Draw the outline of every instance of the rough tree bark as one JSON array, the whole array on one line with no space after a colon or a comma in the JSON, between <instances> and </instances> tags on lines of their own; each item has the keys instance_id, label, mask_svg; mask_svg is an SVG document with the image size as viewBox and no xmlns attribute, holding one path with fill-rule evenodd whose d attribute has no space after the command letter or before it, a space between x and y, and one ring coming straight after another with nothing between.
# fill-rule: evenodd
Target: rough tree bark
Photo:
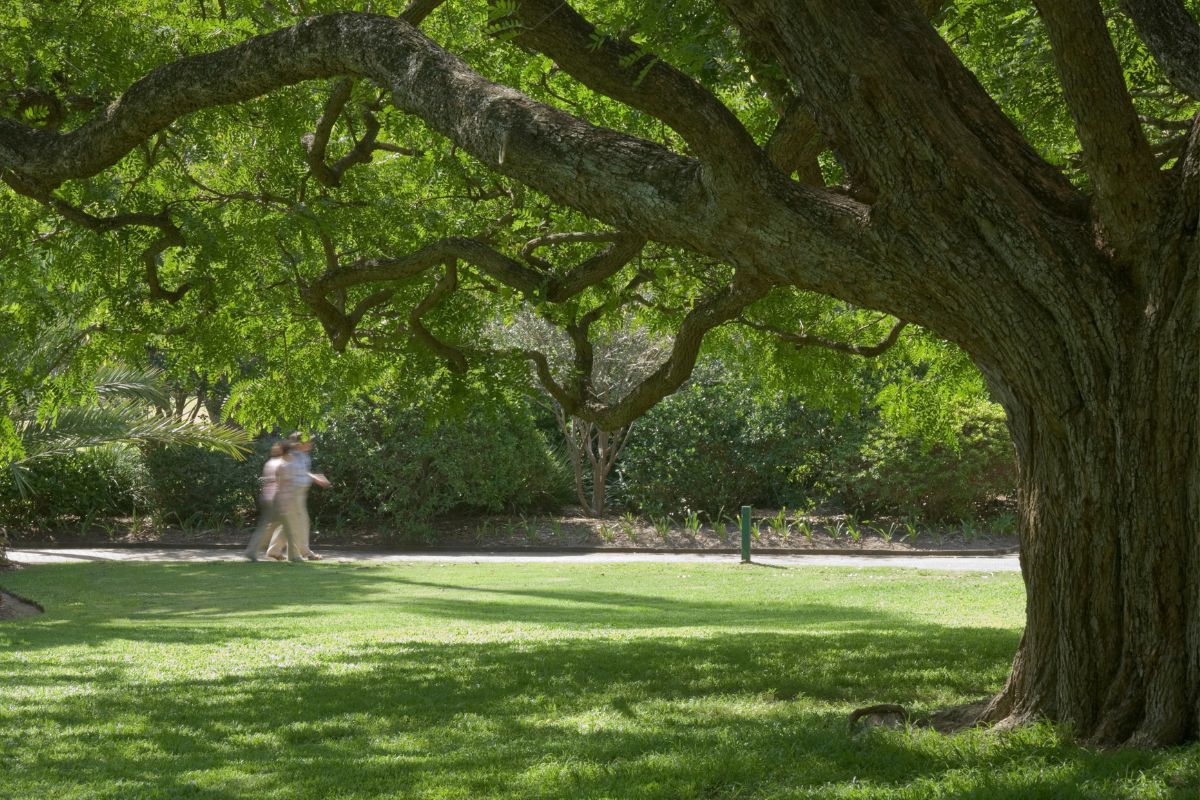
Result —
<instances>
[{"instance_id":1,"label":"rough tree bark","mask_svg":"<svg viewBox=\"0 0 1200 800\"><path fill-rule=\"evenodd\" d=\"M520 0L515 11L517 43L543 52L580 81L665 122L687 142L690 156L579 120L484 79L401 20L358 14L322 16L212 55L193 57L153 72L91 122L65 135L0 119L0 176L12 189L49 204L61 182L97 174L182 113L249 98L301 80L349 76L384 86L398 109L420 117L487 166L620 230L732 264L736 279L690 312L667 364L619 401L607 405L557 386L565 410L611 431L627 423L687 378L705 330L730 320L777 285L822 292L930 328L963 347L980 366L1007 412L1020 467L1022 567L1028 591L1027 627L1007 684L983 717L1010 725L1040 716L1071 723L1080 737L1102 744L1169 744L1200 736L1200 247L1200 125L1194 123L1185 155L1170 169L1158 170L1142 135L1098 3L1045 0L1040 4L1090 180L1085 194L1035 152L938 35L917 5L907 0L726 0L728 16L788 78L799 110L843 162L855 192L804 184L786 175L714 96L664 62L640 59L632 43L601 37L562 0ZM1194 21L1172 0L1123 0L1154 52L1183 92L1196 85ZM492 277L537 295L536 280L498 265Z\"/></svg>"}]
</instances>

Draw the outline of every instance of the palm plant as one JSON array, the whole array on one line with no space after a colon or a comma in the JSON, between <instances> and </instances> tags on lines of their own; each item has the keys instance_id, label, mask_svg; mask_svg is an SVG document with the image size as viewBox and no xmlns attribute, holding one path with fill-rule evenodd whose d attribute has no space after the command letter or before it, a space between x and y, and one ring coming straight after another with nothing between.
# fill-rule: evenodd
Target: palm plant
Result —
<instances>
[{"instance_id":1,"label":"palm plant","mask_svg":"<svg viewBox=\"0 0 1200 800\"><path fill-rule=\"evenodd\" d=\"M196 446L209 448L241 459L250 449L250 437L243 430L213 423L201 417L181 418L164 413L168 398L161 371L150 368L136 368L116 365L101 368L94 377L94 393L87 401L60 408L50 419L40 420L34 402L16 403L10 419L19 445L19 455L9 460L8 466L16 486L24 497L33 490L29 477L40 462L88 449L127 443Z\"/></svg>"}]
</instances>

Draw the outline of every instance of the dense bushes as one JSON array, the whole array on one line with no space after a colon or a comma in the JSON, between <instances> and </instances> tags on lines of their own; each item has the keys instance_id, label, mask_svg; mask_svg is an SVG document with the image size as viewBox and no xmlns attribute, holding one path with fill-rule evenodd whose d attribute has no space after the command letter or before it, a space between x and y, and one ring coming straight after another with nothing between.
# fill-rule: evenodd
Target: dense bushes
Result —
<instances>
[{"instance_id":1,"label":"dense bushes","mask_svg":"<svg viewBox=\"0 0 1200 800\"><path fill-rule=\"evenodd\" d=\"M951 442L929 442L911 434L905 435L892 427L880 425L871 428L858 451L857 464L842 472L848 478L839 489L845 503L869 515L885 513L912 515L933 521L956 520L981 516L995 510L1000 497L1013 497L1016 482L1014 454L1000 409L992 404L978 404L963 413L958 425L957 437Z\"/></svg>"},{"instance_id":2,"label":"dense bushes","mask_svg":"<svg viewBox=\"0 0 1200 800\"><path fill-rule=\"evenodd\" d=\"M932 521L973 517L990 511L999 496L1011 496L1016 484L1012 451L999 407L982 402L962 412L951 440L932 442L918 433L884 424L872 408L840 416L807 408L797 400L767 399L725 386L690 387L663 401L635 424L634 432L619 462L614 494L617 501L653 515L701 509L709 514L730 513L739 505L800 508L826 504L869 516L889 514L918 516Z\"/></svg>"},{"instance_id":3,"label":"dense bushes","mask_svg":"<svg viewBox=\"0 0 1200 800\"><path fill-rule=\"evenodd\" d=\"M536 425L531 409L520 402L492 403L476 408L466 417L429 422L425 413L416 407L403 410L377 403L362 402L336 419L318 439L314 450L315 468L326 473L334 484L329 490L311 493L313 517L318 524L355 527L383 523L396 528L417 527L440 514L556 508L569 493L568 477L561 459L554 456L543 431Z\"/></svg>"},{"instance_id":4,"label":"dense bushes","mask_svg":"<svg viewBox=\"0 0 1200 800\"><path fill-rule=\"evenodd\" d=\"M613 500L654 515L685 510L732 513L741 504L770 505L783 504L798 505L807 493L809 480L797 463L810 451L820 449L822 432L798 401L765 402L731 386L714 385L690 387L667 398L636 423L617 466Z\"/></svg>"},{"instance_id":5,"label":"dense bushes","mask_svg":"<svg viewBox=\"0 0 1200 800\"><path fill-rule=\"evenodd\" d=\"M333 488L311 493L313 524L336 527L380 525L403 532L422 529L423 525L440 514L554 508L566 499L570 485L561 459L555 456L531 409L518 402L493 401L465 416L431 422L423 409L362 401L336 417L316 440L315 465L333 480ZM7 473L0 475L0 524L29 527L45 523L142 515L163 524L190 527L246 526L253 518L258 478L274 437L263 437L254 454L241 461L199 448L126 446L98 448L36 464L31 498L22 498Z\"/></svg>"},{"instance_id":6,"label":"dense bushes","mask_svg":"<svg viewBox=\"0 0 1200 800\"><path fill-rule=\"evenodd\" d=\"M269 451L270 441L263 440L256 443L256 452L239 461L220 453L197 448L152 446L145 450L146 481L149 506L162 522L190 527L242 526L253 516L259 475Z\"/></svg>"},{"instance_id":7,"label":"dense bushes","mask_svg":"<svg viewBox=\"0 0 1200 800\"><path fill-rule=\"evenodd\" d=\"M805 407L801 402L723 385L695 385L670 396L637 422L615 471L611 493L615 505L654 515L700 512L732 514L740 504L798 509L822 504L872 517L885 514L912 515L932 521L980 516L1001 495L1011 495L1015 478L1011 448L997 407L981 401L954 409L952 436L934 442L902 425L885 423L871 407L840 416ZM570 502L570 480L564 459L553 451L558 434L536 407L520 400L493 398L461 414L438 419L421 408L387 400L361 401L334 418L316 440L314 464L332 479L333 487L310 495L314 525L328 529L376 527L404 535L428 530L427 523L443 515L542 510ZM138 515L185 527L246 526L252 519L257 480L271 440L265 438L244 462L196 448L110 447L38 463L32 498L22 500L6 474L0 474L0 526L27 527L40 523Z\"/></svg>"},{"instance_id":8,"label":"dense bushes","mask_svg":"<svg viewBox=\"0 0 1200 800\"><path fill-rule=\"evenodd\" d=\"M147 473L139 451L133 446L110 446L77 452L71 455L41 460L32 465L28 478L32 490L28 497L21 496L9 470L0 471L0 525L27 526L34 523L67 517L90 518L128 515L133 509L149 509Z\"/></svg>"}]
</instances>

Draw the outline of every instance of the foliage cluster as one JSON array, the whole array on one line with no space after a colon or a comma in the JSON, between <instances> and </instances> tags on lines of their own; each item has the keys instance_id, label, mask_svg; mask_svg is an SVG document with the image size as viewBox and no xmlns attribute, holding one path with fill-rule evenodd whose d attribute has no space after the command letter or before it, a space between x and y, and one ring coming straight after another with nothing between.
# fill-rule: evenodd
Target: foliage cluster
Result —
<instances>
[{"instance_id":1,"label":"foliage cluster","mask_svg":"<svg viewBox=\"0 0 1200 800\"><path fill-rule=\"evenodd\" d=\"M468 414L432 419L423 408L363 399L335 419L321 435L314 453L319 468L333 480L332 488L310 494L313 517L317 524L354 527L383 524L396 531L419 531L426 522L445 513L478 513L555 508L570 494L569 481L563 461L554 451L545 426L539 426L533 407L521 400L482 402Z\"/></svg>"},{"instance_id":2,"label":"foliage cluster","mask_svg":"<svg viewBox=\"0 0 1200 800\"><path fill-rule=\"evenodd\" d=\"M990 511L999 498L1012 495L1015 484L1013 455L999 407L979 400L956 410L936 431L901 425L869 403L854 411L834 412L805 404L796 398L773 398L725 385L692 387L663 401L639 421L619 464L615 493L625 505L654 515L675 513L681 510L703 511L713 518L745 504L763 507L809 508L827 504L869 516L896 514L937 521L977 517Z\"/></svg>"},{"instance_id":3,"label":"foliage cluster","mask_svg":"<svg viewBox=\"0 0 1200 800\"><path fill-rule=\"evenodd\" d=\"M338 527L384 524L396 529L418 529L438 514L523 510L561 504L569 487L563 467L533 411L520 401L481 406L470 413L433 420L430 408L364 399L334 417L317 439L316 464L334 480L333 488L310 495L314 524ZM85 524L103 518L137 515L185 528L243 526L253 520L258 475L274 437L260 438L254 454L240 462L223 453L189 447L119 445L92 449L44 461L34 475L34 490L24 499L8 475L0 475L0 523L22 526L74 518Z\"/></svg>"},{"instance_id":4,"label":"foliage cluster","mask_svg":"<svg viewBox=\"0 0 1200 800\"><path fill-rule=\"evenodd\" d=\"M699 381L662 402L636 423L611 488L616 504L654 516L704 512L712 519L741 505L799 508L833 506L868 516L898 514L935 521L979 517L999 498L1013 493L1013 459L998 408L974 394L940 405L911 383L903 400L895 396L893 382L874 401L835 411L753 387ZM310 495L314 524L337 529L380 526L399 531L427 531L427 523L441 515L543 510L559 507L570 498L570 477L547 411L523 398L475 396L475 407L460 407L442 397L417 405L394 393L366 398L331 416L317 440L316 465L334 480L333 487ZM0 522L20 526L71 518L84 521L135 514L180 527L242 527L252 520L257 476L271 443L269 437L258 440L255 454L240 463L221 453L186 447L116 445L45 460L34 475L34 491L25 499L11 482L0 482Z\"/></svg>"}]
</instances>

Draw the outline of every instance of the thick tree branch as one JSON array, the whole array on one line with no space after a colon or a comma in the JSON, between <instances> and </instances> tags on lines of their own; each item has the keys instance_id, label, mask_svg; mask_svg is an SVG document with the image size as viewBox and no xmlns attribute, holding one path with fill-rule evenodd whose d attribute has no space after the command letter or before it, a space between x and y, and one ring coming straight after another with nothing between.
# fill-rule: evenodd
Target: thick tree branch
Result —
<instances>
[{"instance_id":1,"label":"thick tree branch","mask_svg":"<svg viewBox=\"0 0 1200 800\"><path fill-rule=\"evenodd\" d=\"M1083 150L1083 157L1094 188L1096 214L1112 246L1125 256L1132 255L1131 249L1145 246L1154 224L1158 220L1159 180L1154 158L1144 136L1124 80L1124 74L1111 40L1099 4L1091 0L1042 0L1037 4L1047 27L1060 80Z\"/></svg>"},{"instance_id":2,"label":"thick tree branch","mask_svg":"<svg viewBox=\"0 0 1200 800\"><path fill-rule=\"evenodd\" d=\"M824 182L817 156L825 149L825 142L815 122L799 102L793 101L784 112L766 147L768 158L786 175L796 174L801 182L814 186L823 186Z\"/></svg>"},{"instance_id":3,"label":"thick tree branch","mask_svg":"<svg viewBox=\"0 0 1200 800\"><path fill-rule=\"evenodd\" d=\"M760 154L752 138L729 109L700 84L629 41L605 36L563 0L519 0L515 14L521 25L514 39L519 43L545 53L569 74L595 90L660 119L682 136L692 151L705 163L727 169L746 169L758 164Z\"/></svg>"},{"instance_id":4,"label":"thick tree branch","mask_svg":"<svg viewBox=\"0 0 1200 800\"><path fill-rule=\"evenodd\" d=\"M1139 35L1174 87L1195 99L1200 99L1200 26L1179 0L1121 0L1121 7L1131 18Z\"/></svg>"},{"instance_id":5,"label":"thick tree branch","mask_svg":"<svg viewBox=\"0 0 1200 800\"><path fill-rule=\"evenodd\" d=\"M755 179L779 174L747 175L736 199L718 204L698 162L675 155L659 145L591 125L486 80L401 20L362 14L339 14L308 18L298 24L215 53L187 58L152 71L89 123L67 134L33 130L9 120L0 120L0 177L20 192L45 194L49 187L100 172L178 116L202 108L238 102L299 81L340 77L366 77L387 88L398 109L418 116L493 169L617 228L755 269L759 253L784 246L802 249L805 265L843 287L866 289L879 258L880 240L861 236L867 215L861 205L832 193L798 191L785 185L756 186ZM871 299L854 290L853 303L872 305Z\"/></svg>"},{"instance_id":6,"label":"thick tree branch","mask_svg":"<svg viewBox=\"0 0 1200 800\"><path fill-rule=\"evenodd\" d=\"M1047 212L1076 219L1084 210L1080 195L1058 171L1035 152L929 22L923 10L904 0L824 0L782 5L771 0L722 0L721 4L747 37L758 41L788 77L831 148L844 160L853 175L861 175L881 198L944 196L948 186L990 187L989 193L1028 195L1028 204L1044 206ZM964 203L966 216L978 210Z\"/></svg>"}]
</instances>

